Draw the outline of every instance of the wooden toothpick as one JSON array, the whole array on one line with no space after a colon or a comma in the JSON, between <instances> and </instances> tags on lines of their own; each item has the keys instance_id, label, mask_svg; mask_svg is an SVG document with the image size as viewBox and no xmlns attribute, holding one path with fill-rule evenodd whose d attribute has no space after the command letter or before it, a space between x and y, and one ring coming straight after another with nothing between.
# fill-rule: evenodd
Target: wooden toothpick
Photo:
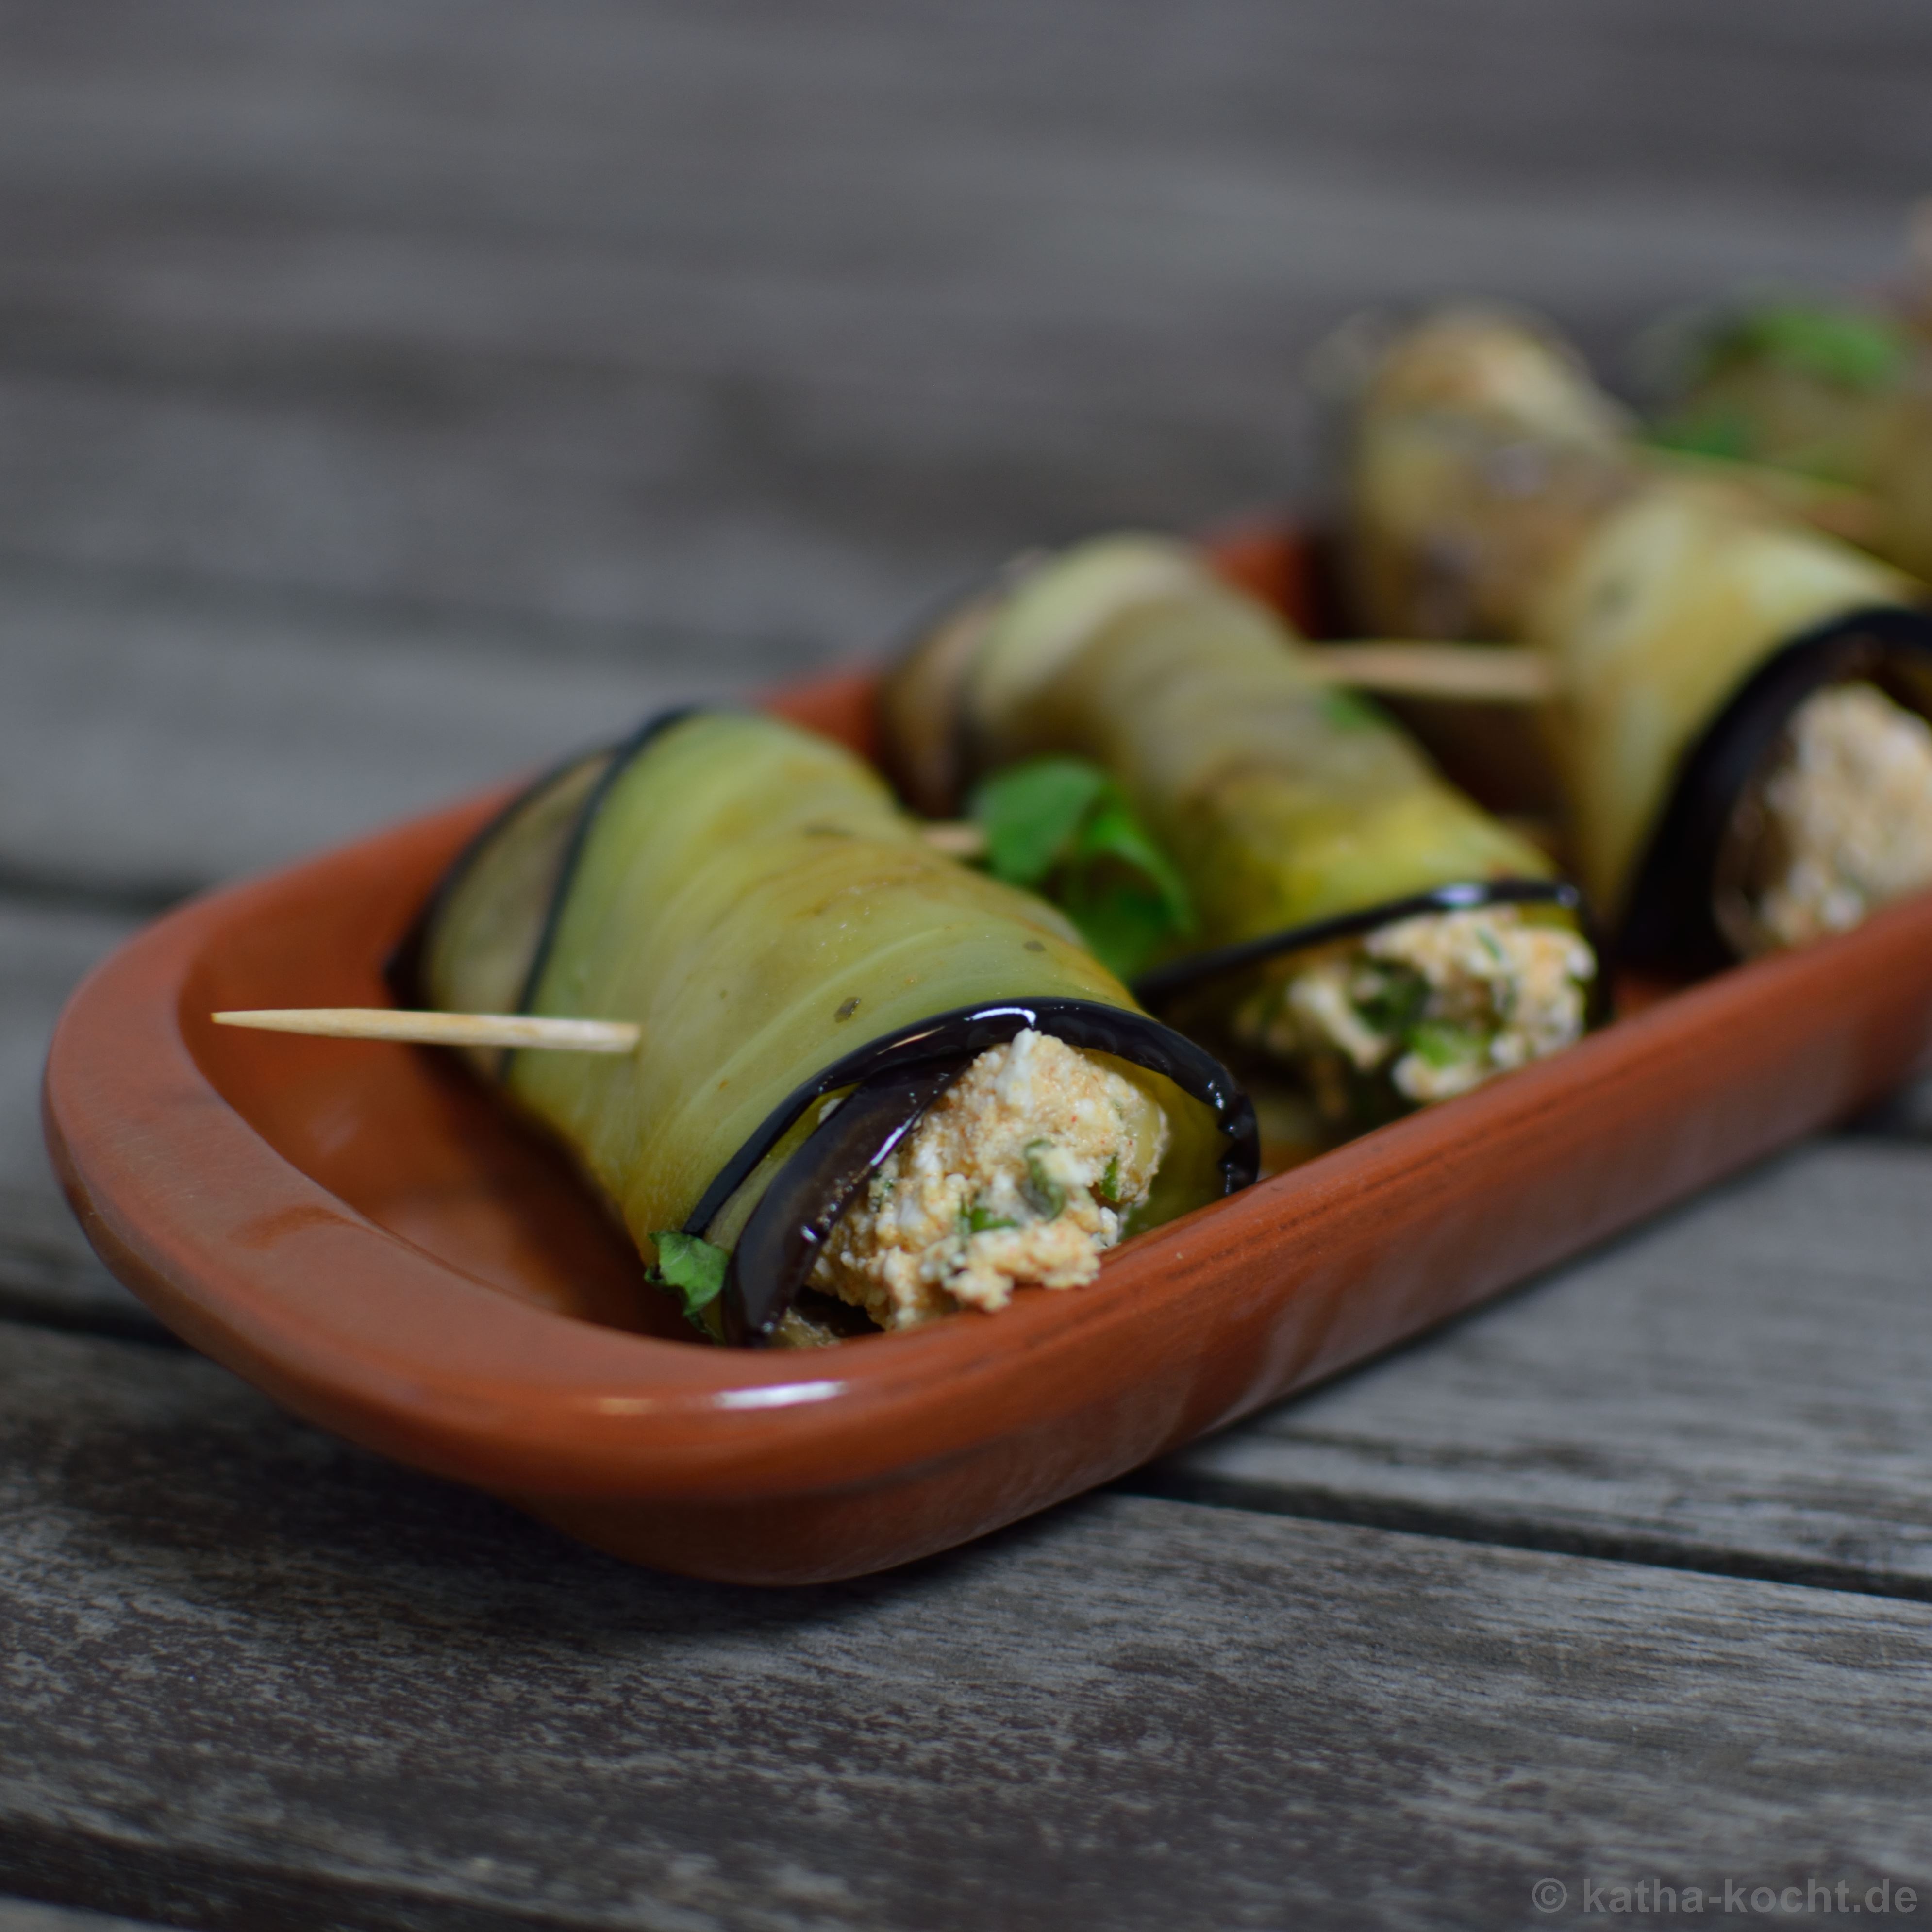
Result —
<instances>
[{"instance_id":1,"label":"wooden toothpick","mask_svg":"<svg viewBox=\"0 0 1932 1932\"><path fill-rule=\"evenodd\" d=\"M971 820L932 822L921 827L921 837L932 848L952 857L969 860L983 856L987 849L987 838L984 827Z\"/></svg>"},{"instance_id":2,"label":"wooden toothpick","mask_svg":"<svg viewBox=\"0 0 1932 1932\"><path fill-rule=\"evenodd\" d=\"M214 1012L210 1018L220 1025L326 1037L380 1040L452 1046L554 1049L624 1054L638 1050L643 1029L634 1023L599 1020L351 1007L229 1010Z\"/></svg>"},{"instance_id":3,"label":"wooden toothpick","mask_svg":"<svg viewBox=\"0 0 1932 1932\"><path fill-rule=\"evenodd\" d=\"M1668 471L1712 479L1735 485L1774 508L1796 517L1816 528L1854 543L1870 545L1882 538L1886 520L1882 505L1876 494L1792 470L1740 459L1677 450L1653 448L1646 453L1653 466Z\"/></svg>"},{"instance_id":4,"label":"wooden toothpick","mask_svg":"<svg viewBox=\"0 0 1932 1932\"><path fill-rule=\"evenodd\" d=\"M1311 646L1307 650L1322 674L1334 682L1388 695L1522 705L1546 703L1556 694L1552 666L1534 650L1505 646L1449 644L1379 640Z\"/></svg>"},{"instance_id":5,"label":"wooden toothpick","mask_svg":"<svg viewBox=\"0 0 1932 1932\"><path fill-rule=\"evenodd\" d=\"M1556 693L1553 667L1532 650L1504 646L1375 640L1306 646L1298 654L1327 682L1376 694L1521 706L1547 703ZM956 859L970 861L984 857L988 845L985 827L970 820L928 823L920 826L920 836L930 847Z\"/></svg>"}]
</instances>

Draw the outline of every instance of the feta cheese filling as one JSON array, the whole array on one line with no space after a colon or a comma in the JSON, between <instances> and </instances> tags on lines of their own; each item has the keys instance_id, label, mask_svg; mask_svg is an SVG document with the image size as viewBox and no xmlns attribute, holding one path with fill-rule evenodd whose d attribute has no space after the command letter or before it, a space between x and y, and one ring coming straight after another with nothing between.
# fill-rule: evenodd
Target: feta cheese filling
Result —
<instances>
[{"instance_id":1,"label":"feta cheese filling","mask_svg":"<svg viewBox=\"0 0 1932 1932\"><path fill-rule=\"evenodd\" d=\"M1586 988L1597 968L1591 947L1568 927L1526 922L1516 906L1492 906L1457 912L1424 914L1382 927L1360 939L1298 958L1288 974L1258 989L1238 1010L1234 1029L1242 1043L1294 1066L1306 1081L1319 1112L1332 1124L1343 1124L1362 1112L1364 1083L1384 1080L1404 1102L1421 1106L1468 1091L1497 1075L1561 1051L1580 1037L1586 1024Z\"/></svg>"},{"instance_id":2,"label":"feta cheese filling","mask_svg":"<svg viewBox=\"0 0 1932 1932\"><path fill-rule=\"evenodd\" d=\"M1093 1281L1102 1252L1119 1241L1130 1214L1144 1202L1169 1141L1164 1111L1136 1084L1091 1057L1050 1036L1028 1030L977 1058L881 1166L837 1225L811 1276L811 1285L860 1307L884 1329L907 1328L962 1307L998 1311L1022 1282L1064 1289Z\"/></svg>"},{"instance_id":3,"label":"feta cheese filling","mask_svg":"<svg viewBox=\"0 0 1932 1932\"><path fill-rule=\"evenodd\" d=\"M1741 934L1748 951L1792 946L1856 926L1874 908L1932 885L1932 728L1870 685L1853 682L1817 692L1794 713L1779 760L1752 801L1750 830L1755 834L1750 914L1756 930Z\"/></svg>"}]
</instances>

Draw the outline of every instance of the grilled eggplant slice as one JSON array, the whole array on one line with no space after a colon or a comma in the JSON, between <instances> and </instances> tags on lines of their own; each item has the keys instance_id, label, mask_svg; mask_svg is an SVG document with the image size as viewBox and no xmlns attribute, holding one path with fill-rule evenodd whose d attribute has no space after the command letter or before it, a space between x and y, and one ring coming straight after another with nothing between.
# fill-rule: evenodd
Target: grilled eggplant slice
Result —
<instances>
[{"instance_id":1,"label":"grilled eggplant slice","mask_svg":"<svg viewBox=\"0 0 1932 1932\"><path fill-rule=\"evenodd\" d=\"M1544 854L1446 783L1413 743L1373 706L1329 684L1279 618L1222 582L1189 545L1128 535L1096 540L1048 560L940 620L887 682L880 710L888 750L903 786L934 810L955 804L960 781L1038 756L1070 754L1094 760L1116 783L1188 884L1197 929L1136 982L1136 991L1189 1030L1290 1070L1316 1106L1317 1144L1552 1051L1581 1030L1593 958L1578 927L1578 898ZM920 702L928 710L914 734L898 722Z\"/></svg>"},{"instance_id":2,"label":"grilled eggplant slice","mask_svg":"<svg viewBox=\"0 0 1932 1932\"><path fill-rule=\"evenodd\" d=\"M1549 331L1507 314L1464 309L1426 319L1387 347L1360 399L1349 475L1354 583L1366 622L1458 638L1512 640L1548 655L1560 693L1541 722L1547 752L1560 777L1577 874L1626 958L1645 965L1696 969L1853 924L1872 906L1932 882L1932 740L1921 718L1932 706L1932 628L1913 580L1736 485L1669 466L1642 451L1622 416Z\"/></svg>"},{"instance_id":3,"label":"grilled eggplant slice","mask_svg":"<svg viewBox=\"0 0 1932 1932\"><path fill-rule=\"evenodd\" d=\"M1813 517L1921 578L1932 576L1932 348L1899 316L1850 304L1779 300L1742 305L1706 320L1692 340L1681 329L1673 394L1652 427L1654 440L1691 458L1720 466L1747 464L1804 481L1787 493ZM1777 494L1781 487L1778 476L1761 474L1752 480Z\"/></svg>"},{"instance_id":4,"label":"grilled eggplant slice","mask_svg":"<svg viewBox=\"0 0 1932 1932\"><path fill-rule=\"evenodd\" d=\"M729 1255L705 1322L719 1338L746 1343L827 1338L797 1306L807 1288L898 1327L958 1306L1000 1306L1016 1280L1067 1286L1091 1276L1101 1248L1251 1181L1256 1169L1252 1109L1212 1056L1146 1015L1050 908L934 851L870 769L831 742L761 714L698 710L658 718L619 747L576 760L542 779L473 844L437 893L404 959L404 998L445 1007L632 1019L644 1029L635 1056L493 1054L480 1069L568 1146L641 1247Z\"/></svg>"}]
</instances>

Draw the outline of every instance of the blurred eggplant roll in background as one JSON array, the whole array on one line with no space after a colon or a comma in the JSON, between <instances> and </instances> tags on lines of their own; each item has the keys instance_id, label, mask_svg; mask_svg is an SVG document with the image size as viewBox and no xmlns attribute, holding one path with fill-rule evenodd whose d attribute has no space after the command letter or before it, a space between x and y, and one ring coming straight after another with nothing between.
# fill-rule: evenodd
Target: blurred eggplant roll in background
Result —
<instances>
[{"instance_id":1,"label":"blurred eggplant roll in background","mask_svg":"<svg viewBox=\"0 0 1932 1932\"><path fill-rule=\"evenodd\" d=\"M1213 1056L1144 1012L1051 906L935 851L871 768L833 742L765 715L698 710L657 718L617 747L584 756L542 778L484 830L453 866L398 958L394 976L404 1000L452 1010L629 1020L643 1029L638 1052L618 1058L528 1051L473 1054L478 1070L564 1143L697 1324L716 1340L810 1346L965 1310L998 1310L1022 1284L1071 1288L1093 1280L1104 1250L1252 1180L1258 1158L1250 1104Z\"/></svg>"},{"instance_id":2,"label":"blurred eggplant roll in background","mask_svg":"<svg viewBox=\"0 0 1932 1932\"><path fill-rule=\"evenodd\" d=\"M1500 311L1444 310L1388 338L1368 361L1357 404L1348 457L1347 572L1359 622L1433 638L1518 643L1546 654L1556 691L1535 726L1560 793L1568 850L1621 958L1638 966L1693 971L1851 928L1877 905L1932 884L1932 628L1918 581L1808 524L1755 488L1649 450L1562 340L1535 322Z\"/></svg>"},{"instance_id":3,"label":"blurred eggplant roll in background","mask_svg":"<svg viewBox=\"0 0 1932 1932\"><path fill-rule=\"evenodd\" d=\"M887 764L907 797L934 816L969 807L989 825L988 800L1069 758L1088 761L1105 775L1184 885L1188 908L1132 983L1142 1000L1236 1062L1260 1107L1270 1168L1568 1046L1585 1030L1595 962L1579 920L1579 898L1544 853L1444 782L1420 750L1372 704L1332 684L1278 616L1224 583L1192 548L1161 538L1101 537L1054 556L1028 559L929 624L881 686L880 718Z\"/></svg>"},{"instance_id":4,"label":"blurred eggplant roll in background","mask_svg":"<svg viewBox=\"0 0 1932 1932\"><path fill-rule=\"evenodd\" d=\"M1658 327L1648 340L1652 385L1664 392L1650 428L1659 446L1750 482L1774 496L1783 486L1802 512L1922 578L1932 577L1932 343L1923 332L1932 315L1814 301L1771 298Z\"/></svg>"}]
</instances>

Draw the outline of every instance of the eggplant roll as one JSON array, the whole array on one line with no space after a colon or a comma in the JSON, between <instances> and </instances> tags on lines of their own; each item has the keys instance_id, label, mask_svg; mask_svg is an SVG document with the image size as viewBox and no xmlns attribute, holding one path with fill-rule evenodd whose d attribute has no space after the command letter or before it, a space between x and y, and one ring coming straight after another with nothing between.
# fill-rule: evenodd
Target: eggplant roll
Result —
<instances>
[{"instance_id":1,"label":"eggplant roll","mask_svg":"<svg viewBox=\"0 0 1932 1932\"><path fill-rule=\"evenodd\" d=\"M928 812L951 811L974 778L1039 754L1074 754L1103 767L1188 884L1197 929L1136 982L1136 992L1186 1028L1291 1071L1319 1115L1323 1140L1454 1093L1570 1043L1582 1029L1594 958L1579 929L1576 898L1544 853L1445 783L1414 744L1373 706L1325 682L1281 620L1222 581L1192 548L1152 536L1100 538L1019 572L932 626L884 688L883 732L901 786Z\"/></svg>"},{"instance_id":2,"label":"eggplant roll","mask_svg":"<svg viewBox=\"0 0 1932 1932\"><path fill-rule=\"evenodd\" d=\"M1814 500L1814 514L1839 516L1846 534L1919 577L1932 577L1932 350L1898 318L1849 306L1776 302L1738 310L1707 327L1683 356L1674 399L1654 427L1658 441L1695 457L1768 466L1856 494L1840 503L1828 494Z\"/></svg>"},{"instance_id":3,"label":"eggplant roll","mask_svg":"<svg viewBox=\"0 0 1932 1932\"><path fill-rule=\"evenodd\" d=\"M1101 1252L1126 1235L1246 1184L1256 1170L1252 1110L1214 1058L1143 1012L1051 908L934 852L868 766L832 742L766 716L718 710L674 714L541 780L479 836L436 893L411 949L417 996L442 1008L629 1019L643 1028L638 1052L617 1058L532 1052L477 1056L480 1069L566 1144L646 1255L671 1230L730 1253L710 1322L722 1340L808 1342L830 1339L842 1307L894 1329L959 1308L998 1309L1022 1282L1066 1288L1093 1279Z\"/></svg>"},{"instance_id":4,"label":"eggplant roll","mask_svg":"<svg viewBox=\"0 0 1932 1932\"><path fill-rule=\"evenodd\" d=\"M1387 345L1361 395L1348 474L1352 573L1360 618L1376 630L1521 643L1547 655L1559 690L1540 724L1562 789L1570 848L1581 880L1625 956L1640 964L1701 968L1850 927L1874 906L1932 882L1932 633L1916 582L1741 488L1648 456L1574 356L1542 327L1501 312L1462 310L1426 319Z\"/></svg>"}]
</instances>

